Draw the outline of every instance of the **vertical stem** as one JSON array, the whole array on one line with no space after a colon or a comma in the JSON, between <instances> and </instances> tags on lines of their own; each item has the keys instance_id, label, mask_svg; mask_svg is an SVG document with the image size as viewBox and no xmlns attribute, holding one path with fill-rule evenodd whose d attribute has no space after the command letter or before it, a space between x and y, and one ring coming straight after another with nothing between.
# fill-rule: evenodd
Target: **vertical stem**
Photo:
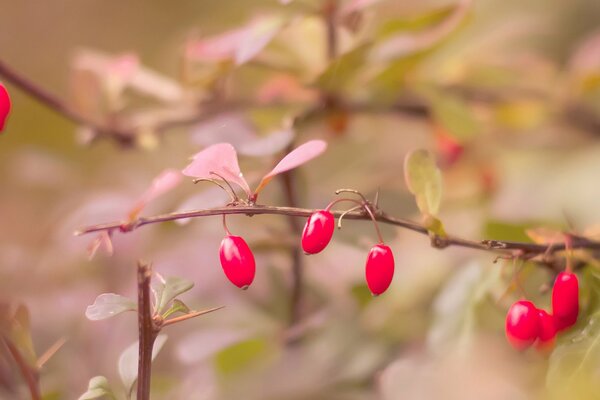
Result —
<instances>
[{"instance_id":1,"label":"vertical stem","mask_svg":"<svg viewBox=\"0 0 600 400\"><path fill-rule=\"evenodd\" d=\"M151 274L151 266L138 261L137 277L138 285L138 319L139 341L138 377L137 384L137 400L149 400L150 396L151 369L152 363L152 352L153 346L158 330L155 326L152 317L152 309L150 292Z\"/></svg>"},{"instance_id":2,"label":"vertical stem","mask_svg":"<svg viewBox=\"0 0 600 400\"><path fill-rule=\"evenodd\" d=\"M323 16L325 24L326 30L327 56L330 61L334 59L337 55L338 40L337 36L336 25L337 8L338 8L337 0L326 0L323 9Z\"/></svg>"},{"instance_id":3,"label":"vertical stem","mask_svg":"<svg viewBox=\"0 0 600 400\"><path fill-rule=\"evenodd\" d=\"M303 266L300 248L297 244L291 251L292 271L292 288L290 302L290 325L294 325L300 318L300 312L303 294ZM295 190L295 171L288 171L282 175L287 206L296 207L298 202ZM288 215L288 222L292 233L295 237L299 235L301 228L296 218Z\"/></svg>"}]
</instances>

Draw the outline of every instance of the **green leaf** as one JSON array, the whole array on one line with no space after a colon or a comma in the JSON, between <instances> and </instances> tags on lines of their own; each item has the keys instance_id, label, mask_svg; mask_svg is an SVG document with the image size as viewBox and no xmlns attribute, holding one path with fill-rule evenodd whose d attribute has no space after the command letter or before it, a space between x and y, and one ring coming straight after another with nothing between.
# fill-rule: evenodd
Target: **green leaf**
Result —
<instances>
[{"instance_id":1,"label":"green leaf","mask_svg":"<svg viewBox=\"0 0 600 400\"><path fill-rule=\"evenodd\" d=\"M442 23L454 10L455 6L443 6L438 9L430 10L418 15L396 18L383 22L379 28L377 34L378 38L386 38L395 34L405 32L413 32L431 28L436 25Z\"/></svg>"},{"instance_id":2,"label":"green leaf","mask_svg":"<svg viewBox=\"0 0 600 400\"><path fill-rule=\"evenodd\" d=\"M93 304L87 307L85 314L88 319L93 321L106 319L124 312L137 310L137 306L136 302L126 297L111 293L103 293L96 298Z\"/></svg>"},{"instance_id":3,"label":"green leaf","mask_svg":"<svg viewBox=\"0 0 600 400\"><path fill-rule=\"evenodd\" d=\"M186 314L190 313L190 309L185 303L178 299L175 299L172 303L170 308L162 314L162 318L165 319L171 315L175 313L180 312Z\"/></svg>"},{"instance_id":4,"label":"green leaf","mask_svg":"<svg viewBox=\"0 0 600 400\"><path fill-rule=\"evenodd\" d=\"M138 364L139 356L138 341L137 341L125 349L121 355L118 362L118 369L122 382L128 393L132 392L134 383L136 382L138 374ZM167 335L161 334L156 337L152 351L152 359L153 361L163 346L167 339Z\"/></svg>"},{"instance_id":5,"label":"green leaf","mask_svg":"<svg viewBox=\"0 0 600 400\"><path fill-rule=\"evenodd\" d=\"M467 140L476 135L481 129L479 122L475 117L468 105L461 99L455 96L443 95L437 93L430 98L432 109L435 119L443 126L447 129L450 134L460 141Z\"/></svg>"},{"instance_id":6,"label":"green leaf","mask_svg":"<svg viewBox=\"0 0 600 400\"><path fill-rule=\"evenodd\" d=\"M161 313L164 308L170 304L170 302L178 296L188 291L193 288L194 284L192 281L178 277L167 277L164 281L154 284L153 288L156 298L156 312Z\"/></svg>"},{"instance_id":7,"label":"green leaf","mask_svg":"<svg viewBox=\"0 0 600 400\"><path fill-rule=\"evenodd\" d=\"M583 329L579 324L566 335L560 339L550 358L546 381L547 389L554 394L558 394L560 398L596 398L592 395L600 392L600 383L597 378L597 372L600 367L600 310L589 318ZM560 397L562 393L565 397Z\"/></svg>"},{"instance_id":8,"label":"green leaf","mask_svg":"<svg viewBox=\"0 0 600 400\"><path fill-rule=\"evenodd\" d=\"M259 359L265 354L268 347L267 342L265 338L252 338L232 345L224 349L217 353L214 360L217 371L224 375L227 375L241 371Z\"/></svg>"},{"instance_id":9,"label":"green leaf","mask_svg":"<svg viewBox=\"0 0 600 400\"><path fill-rule=\"evenodd\" d=\"M415 197L419 209L423 215L427 216L432 215L436 215L439 209L442 193L442 176L433 156L431 153L425 150L416 150L406 155L404 166L405 181L409 190Z\"/></svg>"},{"instance_id":10,"label":"green leaf","mask_svg":"<svg viewBox=\"0 0 600 400\"><path fill-rule=\"evenodd\" d=\"M363 45L343 54L332 62L316 79L315 86L328 92L336 92L348 86L359 70L363 66L365 62L369 45Z\"/></svg>"},{"instance_id":11,"label":"green leaf","mask_svg":"<svg viewBox=\"0 0 600 400\"><path fill-rule=\"evenodd\" d=\"M103 376L97 376L90 379L87 391L78 398L78 400L89 400L98 399L104 397L111 399L117 399L109 386L108 380Z\"/></svg>"}]
</instances>

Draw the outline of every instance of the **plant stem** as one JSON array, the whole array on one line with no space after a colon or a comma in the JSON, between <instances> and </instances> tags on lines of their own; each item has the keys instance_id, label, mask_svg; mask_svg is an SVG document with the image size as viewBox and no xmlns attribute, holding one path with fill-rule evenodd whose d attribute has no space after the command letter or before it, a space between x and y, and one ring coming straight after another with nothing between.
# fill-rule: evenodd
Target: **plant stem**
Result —
<instances>
[{"instance_id":1,"label":"plant stem","mask_svg":"<svg viewBox=\"0 0 600 400\"><path fill-rule=\"evenodd\" d=\"M137 274L138 286L138 320L139 342L138 376L137 385L137 400L149 400L150 396L151 371L152 363L152 353L154 342L158 333L158 330L154 323L152 316L152 308L150 292L151 277L152 273L150 266L142 262L138 262Z\"/></svg>"}]
</instances>

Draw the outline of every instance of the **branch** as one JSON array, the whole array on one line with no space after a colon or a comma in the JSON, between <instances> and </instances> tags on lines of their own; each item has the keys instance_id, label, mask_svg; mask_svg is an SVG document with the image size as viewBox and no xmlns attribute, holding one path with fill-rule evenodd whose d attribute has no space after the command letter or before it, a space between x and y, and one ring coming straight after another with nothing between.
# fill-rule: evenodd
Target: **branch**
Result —
<instances>
[{"instance_id":1,"label":"branch","mask_svg":"<svg viewBox=\"0 0 600 400\"><path fill-rule=\"evenodd\" d=\"M259 205L251 206L236 206L222 207L164 214L150 217L141 217L128 224L121 222L114 222L84 227L74 234L80 235L103 231L132 230L142 226L181 219L238 214L250 216L267 214L274 215L285 215L295 217L307 217L317 210L292 207L286 207ZM477 241L465 239L451 235L444 237L435 237L431 244L438 249L453 246L503 253L520 250L524 256L531 256L543 254L552 254L565 250L565 243L549 245L519 242L492 240L485 240ZM392 216L380 210L375 210L376 220L383 223L396 226L429 236L429 233L425 226L412 221ZM573 237L572 249L581 249L600 250L600 242L592 241L582 237ZM352 212L345 215L344 219L361 220L371 220L365 212ZM331 211L334 216L338 217L344 212L340 211Z\"/></svg>"},{"instance_id":2,"label":"branch","mask_svg":"<svg viewBox=\"0 0 600 400\"><path fill-rule=\"evenodd\" d=\"M138 376L137 383L137 400L150 400L150 390L152 359L152 353L154 342L158 333L158 330L154 323L152 315L152 308L150 292L150 288L152 272L150 266L138 261L137 273L138 289L138 320L139 342Z\"/></svg>"}]
</instances>

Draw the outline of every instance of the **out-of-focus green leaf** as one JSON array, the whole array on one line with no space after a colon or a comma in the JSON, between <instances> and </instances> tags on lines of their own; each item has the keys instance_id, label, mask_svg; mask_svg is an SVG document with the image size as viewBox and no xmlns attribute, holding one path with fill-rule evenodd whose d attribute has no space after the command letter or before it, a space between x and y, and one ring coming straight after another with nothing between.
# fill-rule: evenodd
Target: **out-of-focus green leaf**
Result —
<instances>
[{"instance_id":1,"label":"out-of-focus green leaf","mask_svg":"<svg viewBox=\"0 0 600 400\"><path fill-rule=\"evenodd\" d=\"M421 14L407 17L394 18L383 23L379 28L377 34L378 38L385 38L398 33L405 32L413 32L429 28L440 23L451 14L454 9L454 6L443 6L441 8L427 11Z\"/></svg>"},{"instance_id":2,"label":"out-of-focus green leaf","mask_svg":"<svg viewBox=\"0 0 600 400\"><path fill-rule=\"evenodd\" d=\"M193 288L194 284L192 281L178 277L167 277L164 281L153 284L153 288L157 301L156 311L159 313L174 299L178 296L188 291Z\"/></svg>"},{"instance_id":3,"label":"out-of-focus green leaf","mask_svg":"<svg viewBox=\"0 0 600 400\"><path fill-rule=\"evenodd\" d=\"M116 399L116 398L110 387L107 379L103 376L97 376L90 379L87 391L78 398L78 400L89 400L98 399L104 397L110 399Z\"/></svg>"},{"instance_id":4,"label":"out-of-focus green leaf","mask_svg":"<svg viewBox=\"0 0 600 400\"><path fill-rule=\"evenodd\" d=\"M409 190L415 197L418 207L422 214L426 215L436 215L439 209L442 193L442 178L441 173L436 164L434 156L430 152L421 149L413 151L406 156L404 166L405 181Z\"/></svg>"},{"instance_id":5,"label":"out-of-focus green leaf","mask_svg":"<svg viewBox=\"0 0 600 400\"><path fill-rule=\"evenodd\" d=\"M363 308L371 302L374 298L366 284L358 284L351 287L351 292L354 298L357 302L360 308Z\"/></svg>"},{"instance_id":6,"label":"out-of-focus green leaf","mask_svg":"<svg viewBox=\"0 0 600 400\"><path fill-rule=\"evenodd\" d=\"M133 389L133 386L137 379L138 373L138 362L139 358L138 341L135 342L124 350L119 359L118 366L118 370L123 384L126 389L127 393L131 393ZM163 346L167 339L167 335L161 334L156 337L152 351L152 359L153 361Z\"/></svg>"},{"instance_id":7,"label":"out-of-focus green leaf","mask_svg":"<svg viewBox=\"0 0 600 400\"><path fill-rule=\"evenodd\" d=\"M106 319L124 312L137 310L137 306L136 302L126 297L111 293L103 293L96 298L93 304L87 307L85 314L88 319L93 321Z\"/></svg>"},{"instance_id":8,"label":"out-of-focus green leaf","mask_svg":"<svg viewBox=\"0 0 600 400\"><path fill-rule=\"evenodd\" d=\"M332 62L317 78L315 82L315 86L328 92L336 92L348 86L349 82L355 77L357 72L363 67L370 45L362 45L352 50L343 54Z\"/></svg>"},{"instance_id":9,"label":"out-of-focus green leaf","mask_svg":"<svg viewBox=\"0 0 600 400\"><path fill-rule=\"evenodd\" d=\"M558 343L549 360L549 366L546 378L546 384L549 391L556 398L573 398L581 399L596 398L600 390L600 382L597 378L597 372L600 368L600 310L591 315L583 327L578 323L570 332L559 339Z\"/></svg>"},{"instance_id":10,"label":"out-of-focus green leaf","mask_svg":"<svg viewBox=\"0 0 600 400\"><path fill-rule=\"evenodd\" d=\"M446 128L451 135L461 141L469 139L478 133L481 129L480 124L469 107L464 101L457 97L437 93L430 97L431 104L433 113L438 122Z\"/></svg>"},{"instance_id":11,"label":"out-of-focus green leaf","mask_svg":"<svg viewBox=\"0 0 600 400\"><path fill-rule=\"evenodd\" d=\"M261 358L265 354L268 347L267 339L263 338L252 338L232 345L222 350L217 353L214 360L217 371L223 375L227 375L238 372L243 370L253 363Z\"/></svg>"},{"instance_id":12,"label":"out-of-focus green leaf","mask_svg":"<svg viewBox=\"0 0 600 400\"><path fill-rule=\"evenodd\" d=\"M540 126L547 118L549 114L547 107L541 101L525 100L517 100L510 102L506 102L495 107L495 117L498 122L510 129L517 130L529 130Z\"/></svg>"},{"instance_id":13,"label":"out-of-focus green leaf","mask_svg":"<svg viewBox=\"0 0 600 400\"><path fill-rule=\"evenodd\" d=\"M526 230L541 225L541 224L534 222L510 223L494 220L487 220L483 229L483 236L487 239L506 241L518 241L532 243L532 239L526 234Z\"/></svg>"}]
</instances>

